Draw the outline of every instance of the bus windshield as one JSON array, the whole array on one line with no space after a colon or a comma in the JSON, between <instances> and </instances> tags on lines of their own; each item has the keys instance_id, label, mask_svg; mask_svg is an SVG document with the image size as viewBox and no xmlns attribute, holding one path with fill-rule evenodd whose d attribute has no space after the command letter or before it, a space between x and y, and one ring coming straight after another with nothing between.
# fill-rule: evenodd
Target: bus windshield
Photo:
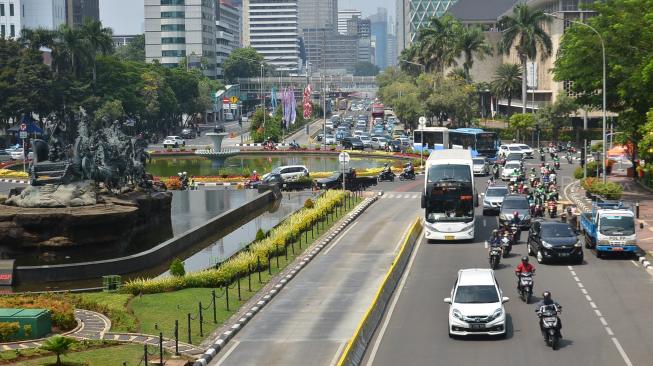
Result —
<instances>
[{"instance_id":1,"label":"bus windshield","mask_svg":"<svg viewBox=\"0 0 653 366\"><path fill-rule=\"evenodd\" d=\"M459 165L451 164L449 165L435 165L430 167L427 175L429 183L444 181L471 182L471 174L469 166L465 165Z\"/></svg>"},{"instance_id":2,"label":"bus windshield","mask_svg":"<svg viewBox=\"0 0 653 366\"><path fill-rule=\"evenodd\" d=\"M496 149L496 138L494 134L484 133L480 133L482 134L477 134L476 143L476 149L477 151L482 150L491 150Z\"/></svg>"}]
</instances>

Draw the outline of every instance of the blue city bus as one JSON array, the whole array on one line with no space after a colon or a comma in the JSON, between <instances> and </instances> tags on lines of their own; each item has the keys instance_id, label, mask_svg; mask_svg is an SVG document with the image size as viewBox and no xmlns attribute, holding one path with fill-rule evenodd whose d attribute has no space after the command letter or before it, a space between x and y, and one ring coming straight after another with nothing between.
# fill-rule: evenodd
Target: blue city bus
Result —
<instances>
[{"instance_id":1,"label":"blue city bus","mask_svg":"<svg viewBox=\"0 0 653 366\"><path fill-rule=\"evenodd\" d=\"M460 128L448 131L448 135L449 148L454 149L471 149L473 157L480 155L490 158L496 158L497 153L500 145L500 140L495 132L487 132L481 129L475 128Z\"/></svg>"}]
</instances>

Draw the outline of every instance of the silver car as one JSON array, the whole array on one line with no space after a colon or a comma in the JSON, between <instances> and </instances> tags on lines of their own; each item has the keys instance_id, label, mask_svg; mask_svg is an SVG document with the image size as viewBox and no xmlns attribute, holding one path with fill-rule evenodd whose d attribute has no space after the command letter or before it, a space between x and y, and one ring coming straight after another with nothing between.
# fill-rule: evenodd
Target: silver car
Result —
<instances>
[{"instance_id":1,"label":"silver car","mask_svg":"<svg viewBox=\"0 0 653 366\"><path fill-rule=\"evenodd\" d=\"M504 198L509 192L508 188L505 186L489 186L486 191L483 198L483 215L485 215L489 212L494 212L498 213L502 205Z\"/></svg>"},{"instance_id":2,"label":"silver car","mask_svg":"<svg viewBox=\"0 0 653 366\"><path fill-rule=\"evenodd\" d=\"M485 176L490 173L489 172L489 167L485 158L479 157L472 159L473 163L473 171L474 175L478 175Z\"/></svg>"}]
</instances>

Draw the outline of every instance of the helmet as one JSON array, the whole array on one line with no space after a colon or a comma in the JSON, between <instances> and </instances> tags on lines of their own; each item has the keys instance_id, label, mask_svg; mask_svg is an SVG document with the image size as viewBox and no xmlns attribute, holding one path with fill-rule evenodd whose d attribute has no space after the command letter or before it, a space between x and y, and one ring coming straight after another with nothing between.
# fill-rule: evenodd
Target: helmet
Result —
<instances>
[{"instance_id":1,"label":"helmet","mask_svg":"<svg viewBox=\"0 0 653 366\"><path fill-rule=\"evenodd\" d=\"M514 211L513 214L513 216L519 216L519 215L518 211Z\"/></svg>"},{"instance_id":2,"label":"helmet","mask_svg":"<svg viewBox=\"0 0 653 366\"><path fill-rule=\"evenodd\" d=\"M498 234L498 230L496 229L495 229L492 231L492 235L497 235Z\"/></svg>"},{"instance_id":3,"label":"helmet","mask_svg":"<svg viewBox=\"0 0 653 366\"><path fill-rule=\"evenodd\" d=\"M528 263L529 261L529 257L527 256L522 256L521 261L523 263Z\"/></svg>"},{"instance_id":4,"label":"helmet","mask_svg":"<svg viewBox=\"0 0 653 366\"><path fill-rule=\"evenodd\" d=\"M545 301L546 300L551 300L551 292L547 290L542 293L542 296Z\"/></svg>"}]
</instances>

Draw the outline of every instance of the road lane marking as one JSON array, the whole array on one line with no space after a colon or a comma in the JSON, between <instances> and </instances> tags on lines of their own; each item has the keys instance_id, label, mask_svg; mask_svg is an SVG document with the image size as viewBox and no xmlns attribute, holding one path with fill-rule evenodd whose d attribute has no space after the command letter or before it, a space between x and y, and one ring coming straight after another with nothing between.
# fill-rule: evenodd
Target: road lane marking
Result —
<instances>
[{"instance_id":1,"label":"road lane marking","mask_svg":"<svg viewBox=\"0 0 653 366\"><path fill-rule=\"evenodd\" d=\"M603 325L603 326L607 326L608 324L604 317L599 317L599 319Z\"/></svg>"},{"instance_id":2,"label":"road lane marking","mask_svg":"<svg viewBox=\"0 0 653 366\"><path fill-rule=\"evenodd\" d=\"M608 334L608 335L613 336L614 334L610 327L605 327L605 329Z\"/></svg>"},{"instance_id":3,"label":"road lane marking","mask_svg":"<svg viewBox=\"0 0 653 366\"><path fill-rule=\"evenodd\" d=\"M602 316L601 312L597 309L594 310L597 316L602 317Z\"/></svg>"},{"instance_id":4,"label":"road lane marking","mask_svg":"<svg viewBox=\"0 0 653 366\"><path fill-rule=\"evenodd\" d=\"M590 306L594 309L597 309L597 307L595 303L593 302L589 302Z\"/></svg>"},{"instance_id":5,"label":"road lane marking","mask_svg":"<svg viewBox=\"0 0 653 366\"><path fill-rule=\"evenodd\" d=\"M587 295L588 293L586 289L582 288L581 291L584 295Z\"/></svg>"},{"instance_id":6,"label":"road lane marking","mask_svg":"<svg viewBox=\"0 0 653 366\"><path fill-rule=\"evenodd\" d=\"M631 259L631 263L636 267L639 267L638 263L636 261L632 260Z\"/></svg>"},{"instance_id":7,"label":"road lane marking","mask_svg":"<svg viewBox=\"0 0 653 366\"><path fill-rule=\"evenodd\" d=\"M576 276L573 277L576 282L580 282L580 279Z\"/></svg>"},{"instance_id":8,"label":"road lane marking","mask_svg":"<svg viewBox=\"0 0 653 366\"><path fill-rule=\"evenodd\" d=\"M388 309L383 323L380 329L377 337L371 350L366 366L371 366L373 363L378 350L394 311L397 303L400 297L414 262L415 257L421 246L423 234L423 231L419 241L411 254L410 259L402 275L402 278L395 291L396 292Z\"/></svg>"},{"instance_id":9,"label":"road lane marking","mask_svg":"<svg viewBox=\"0 0 653 366\"><path fill-rule=\"evenodd\" d=\"M585 295L586 299L590 302L592 301L592 299L589 295Z\"/></svg>"},{"instance_id":10,"label":"road lane marking","mask_svg":"<svg viewBox=\"0 0 653 366\"><path fill-rule=\"evenodd\" d=\"M576 272L572 270L571 271L572 276L576 276Z\"/></svg>"},{"instance_id":11,"label":"road lane marking","mask_svg":"<svg viewBox=\"0 0 653 366\"><path fill-rule=\"evenodd\" d=\"M579 282L576 284L580 287L578 288L584 288L583 284L580 282Z\"/></svg>"},{"instance_id":12,"label":"road lane marking","mask_svg":"<svg viewBox=\"0 0 653 366\"><path fill-rule=\"evenodd\" d=\"M334 356L330 362L329 364L330 366L334 366L336 365L343 350L347 343L345 342L341 342Z\"/></svg>"},{"instance_id":13,"label":"road lane marking","mask_svg":"<svg viewBox=\"0 0 653 366\"><path fill-rule=\"evenodd\" d=\"M617 338L613 337L612 336L612 340L615 345L617 348L621 356L627 366L633 366L633 365L626 353L619 342Z\"/></svg>"},{"instance_id":14,"label":"road lane marking","mask_svg":"<svg viewBox=\"0 0 653 366\"><path fill-rule=\"evenodd\" d=\"M228 350L223 356L216 364L216 366L219 366L223 364L230 355L237 347L240 343L240 341L236 340L233 343L233 347Z\"/></svg>"},{"instance_id":15,"label":"road lane marking","mask_svg":"<svg viewBox=\"0 0 653 366\"><path fill-rule=\"evenodd\" d=\"M324 254L328 254L346 235L358 222L359 221L355 221L351 226L344 231L331 245L327 247L327 248L324 252Z\"/></svg>"}]
</instances>

